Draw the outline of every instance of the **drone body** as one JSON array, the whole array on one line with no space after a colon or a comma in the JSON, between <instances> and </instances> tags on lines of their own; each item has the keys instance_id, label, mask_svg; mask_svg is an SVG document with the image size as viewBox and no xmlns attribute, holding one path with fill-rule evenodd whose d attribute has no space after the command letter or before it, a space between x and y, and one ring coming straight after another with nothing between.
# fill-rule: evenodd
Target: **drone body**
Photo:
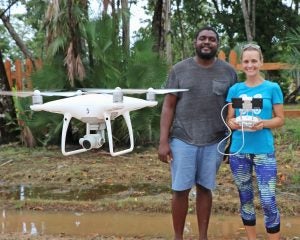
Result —
<instances>
[{"instance_id":1,"label":"drone body","mask_svg":"<svg viewBox=\"0 0 300 240\"><path fill-rule=\"evenodd\" d=\"M96 148L100 148L105 142L105 130L107 130L107 136L109 144L110 155L115 156L127 153L132 151L134 147L134 142L133 133L130 116L130 112L147 107L154 107L158 103L155 99L155 94L163 94L175 92L180 92L189 91L186 89L160 89L156 90L151 88L147 90L139 89L123 89L117 88L113 90L103 89L92 89L74 92L41 92L37 90L33 92L16 92L0 91L0 95L7 95L23 97L32 96L33 104L29 107L34 111L46 111L63 115L63 126L61 138L61 148L62 154L66 156L83 152ZM111 121L122 115L128 128L130 143L130 148L115 152L114 149L113 137L111 125ZM78 119L86 124L86 134L78 140L82 148L75 150L67 151L65 146L68 127L72 118ZM123 93L135 94L146 93L148 100L133 97L123 96ZM43 103L42 96L59 96L68 97Z\"/></svg>"},{"instance_id":2,"label":"drone body","mask_svg":"<svg viewBox=\"0 0 300 240\"><path fill-rule=\"evenodd\" d=\"M142 99L130 97L123 97L123 102L113 102L113 95L109 94L96 94L92 94L82 95L61 99L52 101L42 104L35 104L30 106L31 110L36 111L44 111L61 114L71 114L71 116L85 123L95 123L104 122L104 117L105 113L110 113L113 119L123 114L127 111L131 111L140 109L146 107L152 107L158 104L156 101L147 101Z\"/></svg>"}]
</instances>

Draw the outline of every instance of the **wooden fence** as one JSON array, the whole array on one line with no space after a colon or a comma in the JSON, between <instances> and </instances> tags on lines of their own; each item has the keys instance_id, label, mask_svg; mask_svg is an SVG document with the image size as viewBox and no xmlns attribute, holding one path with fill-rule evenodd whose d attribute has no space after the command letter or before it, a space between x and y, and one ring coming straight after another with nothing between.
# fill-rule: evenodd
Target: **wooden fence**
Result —
<instances>
[{"instance_id":1,"label":"wooden fence","mask_svg":"<svg viewBox=\"0 0 300 240\"><path fill-rule=\"evenodd\" d=\"M6 73L10 87L11 88L15 86L18 90L29 89L33 89L32 82L30 77L34 69L32 61L30 59L26 59L24 63L19 59L18 59L12 64L11 60L6 60L4 64L5 66ZM40 60L35 60L34 64L36 69L40 69L42 66L42 61Z\"/></svg>"},{"instance_id":2,"label":"wooden fence","mask_svg":"<svg viewBox=\"0 0 300 240\"><path fill-rule=\"evenodd\" d=\"M14 65L8 60L5 61L5 66L6 72L10 86L16 86L17 90L31 89L33 88L32 83L30 77L33 70L33 66L32 62L27 58L24 63L19 59L15 61ZM219 52L218 57L223 60L228 61L237 71L241 70L241 66L239 63L237 53L233 50L231 50L228 56L222 51ZM264 70L276 70L291 69L292 67L291 65L284 63L276 62L274 63L264 63L261 69ZM35 67L39 70L42 66L42 60L35 60Z\"/></svg>"},{"instance_id":3,"label":"wooden fence","mask_svg":"<svg viewBox=\"0 0 300 240\"><path fill-rule=\"evenodd\" d=\"M32 82L30 78L31 74L34 70L32 62L27 58L23 64L21 60L15 60L14 66L9 60L5 60L5 68L9 83L10 87L16 86L17 90L22 90L26 89L30 90L33 89ZM232 50L227 57L223 51L219 51L218 58L229 62L237 71L241 71L241 66L238 62L238 57L236 52ZM266 71L273 70L283 70L292 69L291 65L284 63L276 62L274 63L264 63L261 69ZM300 110L285 110L286 117L300 117ZM36 59L35 64L36 69L42 68L42 61Z\"/></svg>"},{"instance_id":4,"label":"wooden fence","mask_svg":"<svg viewBox=\"0 0 300 240\"><path fill-rule=\"evenodd\" d=\"M239 64L237 53L233 50L231 50L229 54L228 58L226 58L226 54L222 51L219 52L218 57L220 59L227 61L237 70L241 70L241 64ZM278 62L274 62L276 63L264 63L262 67L261 66L261 70L267 70L265 71L274 70L284 70L291 69L292 67L290 64Z\"/></svg>"}]
</instances>

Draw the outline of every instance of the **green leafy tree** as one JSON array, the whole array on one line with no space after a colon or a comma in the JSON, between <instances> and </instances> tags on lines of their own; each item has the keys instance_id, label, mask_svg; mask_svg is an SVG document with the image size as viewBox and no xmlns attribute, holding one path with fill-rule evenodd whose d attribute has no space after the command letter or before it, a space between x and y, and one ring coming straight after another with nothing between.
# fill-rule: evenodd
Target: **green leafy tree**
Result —
<instances>
[{"instance_id":1,"label":"green leafy tree","mask_svg":"<svg viewBox=\"0 0 300 240\"><path fill-rule=\"evenodd\" d=\"M298 27L287 33L287 36L284 41L281 41L278 45L279 52L279 56L281 61L289 63L293 68L288 70L281 72L281 78L287 79L284 83L285 91L286 95L285 96L285 103L295 103L300 102L300 96L299 98L300 90L300 28Z\"/></svg>"},{"instance_id":2,"label":"green leafy tree","mask_svg":"<svg viewBox=\"0 0 300 240\"><path fill-rule=\"evenodd\" d=\"M171 28L172 41L173 55L174 62L178 61L194 54L193 42L195 33L199 28L201 26L206 25L210 25L215 26L213 18L211 14L212 10L212 5L207 1L201 1L199 0L195 1L191 1L175 0L177 1L172 1L173 5L172 9Z\"/></svg>"},{"instance_id":3,"label":"green leafy tree","mask_svg":"<svg viewBox=\"0 0 300 240\"><path fill-rule=\"evenodd\" d=\"M158 54L153 52L151 47L153 43L150 39L144 39L136 42L131 50L131 54L127 61L127 66L124 68L124 60L122 57L122 46L114 44L113 38L115 34L113 19L108 16L102 18L97 20L90 21L85 24L84 36L90 44L93 50L93 67L86 66L86 77L85 81L75 81L75 87L116 88L114 87L129 88L145 88L149 87L160 88L165 80L166 76L167 68L166 64L160 60ZM63 61L62 56L58 55L50 61L48 60L41 70L32 75L34 86L40 89L57 89L68 88L67 76L62 63ZM159 119L159 108L152 108L138 111L131 113L136 142L137 144L142 143L151 142L158 139ZM47 134L44 132L55 129L59 126L61 127L61 118L54 118L58 121L51 121L46 125L44 121L41 121L34 126L38 129L45 129L42 136L38 135L39 142L51 142L60 138L54 134L61 134L57 131L52 131ZM129 140L127 128L122 118L113 122L113 125L115 142L120 145L127 144ZM78 130L72 131L77 136L82 136L85 128L81 123L76 123L71 127ZM84 63L88 62L88 58L85 58ZM53 134L52 139L48 138ZM48 137L43 139L43 135ZM137 96L142 98L145 96Z\"/></svg>"}]
</instances>

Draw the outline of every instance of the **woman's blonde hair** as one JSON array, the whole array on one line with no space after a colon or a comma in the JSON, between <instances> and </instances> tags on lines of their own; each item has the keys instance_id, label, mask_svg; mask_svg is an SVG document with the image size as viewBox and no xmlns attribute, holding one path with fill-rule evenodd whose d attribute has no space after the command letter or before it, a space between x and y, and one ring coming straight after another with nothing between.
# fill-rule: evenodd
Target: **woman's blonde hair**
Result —
<instances>
[{"instance_id":1,"label":"woman's blonde hair","mask_svg":"<svg viewBox=\"0 0 300 240\"><path fill-rule=\"evenodd\" d=\"M245 51L250 50L254 50L258 52L259 52L260 58L260 59L263 63L263 55L261 49L262 48L258 45L254 43L248 43L244 45L243 46L241 49L241 59L242 61L243 54Z\"/></svg>"}]
</instances>

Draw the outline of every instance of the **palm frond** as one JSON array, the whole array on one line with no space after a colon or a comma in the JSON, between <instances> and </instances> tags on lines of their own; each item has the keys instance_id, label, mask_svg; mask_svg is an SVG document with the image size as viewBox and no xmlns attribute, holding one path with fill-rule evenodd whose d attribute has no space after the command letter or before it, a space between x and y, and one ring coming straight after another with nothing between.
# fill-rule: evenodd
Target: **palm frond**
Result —
<instances>
[{"instance_id":1,"label":"palm frond","mask_svg":"<svg viewBox=\"0 0 300 240\"><path fill-rule=\"evenodd\" d=\"M59 50L64 50L65 47L67 42L67 38L66 37L62 35L63 36L60 36L56 37L54 41L52 41L48 48L48 56L51 57L55 56L56 55L61 51Z\"/></svg>"}]
</instances>

